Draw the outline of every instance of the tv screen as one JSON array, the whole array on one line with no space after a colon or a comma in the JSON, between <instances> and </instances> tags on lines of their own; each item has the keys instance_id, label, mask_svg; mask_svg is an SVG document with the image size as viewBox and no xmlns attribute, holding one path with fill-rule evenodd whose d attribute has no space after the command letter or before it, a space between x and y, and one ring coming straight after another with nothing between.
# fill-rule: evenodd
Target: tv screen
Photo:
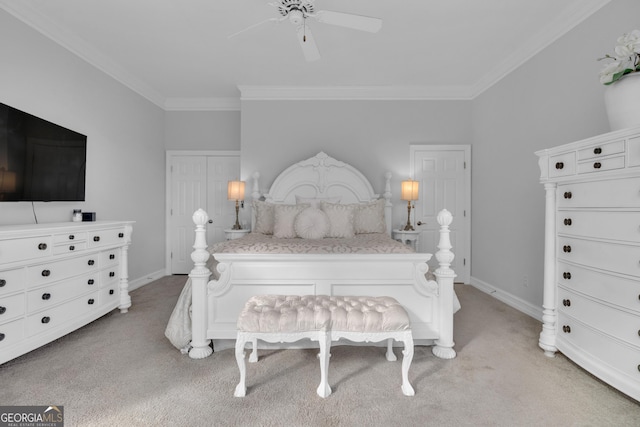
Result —
<instances>
[{"instance_id":1,"label":"tv screen","mask_svg":"<svg viewBox=\"0 0 640 427\"><path fill-rule=\"evenodd\" d=\"M0 201L85 201L86 150L86 136L14 108L0 102Z\"/></svg>"}]
</instances>

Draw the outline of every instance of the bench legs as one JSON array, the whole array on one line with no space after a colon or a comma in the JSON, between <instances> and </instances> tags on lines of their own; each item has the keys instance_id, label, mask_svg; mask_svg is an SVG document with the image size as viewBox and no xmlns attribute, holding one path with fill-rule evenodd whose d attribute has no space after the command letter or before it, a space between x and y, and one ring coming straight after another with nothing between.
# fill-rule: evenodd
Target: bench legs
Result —
<instances>
[{"instance_id":1,"label":"bench legs","mask_svg":"<svg viewBox=\"0 0 640 427\"><path fill-rule=\"evenodd\" d=\"M404 396L414 396L415 392L409 381L408 377L408 373L413 357L414 353L414 349L413 338L410 332L405 335L404 341L404 345L402 367L402 386L401 386Z\"/></svg>"},{"instance_id":2,"label":"bench legs","mask_svg":"<svg viewBox=\"0 0 640 427\"><path fill-rule=\"evenodd\" d=\"M331 341L330 335L325 331L320 331L318 336L320 350L319 357L320 362L321 380L320 384L317 389L317 393L320 397L325 398L330 395L332 391L328 383L328 375Z\"/></svg>"},{"instance_id":3,"label":"bench legs","mask_svg":"<svg viewBox=\"0 0 640 427\"><path fill-rule=\"evenodd\" d=\"M240 374L240 380L235 390L234 395L236 397L244 397L246 394L246 386L245 382L246 376L246 368L244 358L245 355L244 348L246 340L239 334L236 341L235 352L236 360L239 368Z\"/></svg>"}]
</instances>

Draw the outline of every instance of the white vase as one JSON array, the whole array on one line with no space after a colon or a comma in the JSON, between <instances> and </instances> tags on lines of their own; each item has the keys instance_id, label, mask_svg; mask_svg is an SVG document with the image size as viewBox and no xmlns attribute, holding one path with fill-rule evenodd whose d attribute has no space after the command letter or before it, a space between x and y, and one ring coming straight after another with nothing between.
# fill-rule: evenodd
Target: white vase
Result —
<instances>
[{"instance_id":1,"label":"white vase","mask_svg":"<svg viewBox=\"0 0 640 427\"><path fill-rule=\"evenodd\" d=\"M635 72L626 75L621 79L606 87L604 96L606 109L611 130L613 131L640 125L640 72Z\"/></svg>"}]
</instances>

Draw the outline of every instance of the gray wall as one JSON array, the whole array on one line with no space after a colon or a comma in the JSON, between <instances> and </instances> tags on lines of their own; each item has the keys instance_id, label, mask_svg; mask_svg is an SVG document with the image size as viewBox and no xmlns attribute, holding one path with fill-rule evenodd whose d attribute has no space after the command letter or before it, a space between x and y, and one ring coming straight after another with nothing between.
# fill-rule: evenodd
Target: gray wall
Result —
<instances>
[{"instance_id":1,"label":"gray wall","mask_svg":"<svg viewBox=\"0 0 640 427\"><path fill-rule=\"evenodd\" d=\"M74 208L96 212L98 219L136 220L130 254L130 279L135 280L164 269L164 215L158 213L164 212L164 146L163 131L164 111L159 108L0 9L0 101L37 116L87 135L87 168L86 201L81 203L59 202L33 204L40 223L69 221ZM34 223L31 202L0 203L0 225Z\"/></svg>"},{"instance_id":2,"label":"gray wall","mask_svg":"<svg viewBox=\"0 0 640 427\"><path fill-rule=\"evenodd\" d=\"M639 27L640 3L636 0L615 0L609 4L478 97L473 101L472 238L472 277L537 307L542 305L544 208L544 189L539 183L539 171L534 151L609 132L603 100L604 86L599 83L598 74L603 64L596 59L613 52L616 40L621 34ZM525 275L528 281L528 287L523 285Z\"/></svg>"},{"instance_id":3,"label":"gray wall","mask_svg":"<svg viewBox=\"0 0 640 427\"><path fill-rule=\"evenodd\" d=\"M165 115L165 145L167 150L240 150L240 111L168 111Z\"/></svg>"}]
</instances>

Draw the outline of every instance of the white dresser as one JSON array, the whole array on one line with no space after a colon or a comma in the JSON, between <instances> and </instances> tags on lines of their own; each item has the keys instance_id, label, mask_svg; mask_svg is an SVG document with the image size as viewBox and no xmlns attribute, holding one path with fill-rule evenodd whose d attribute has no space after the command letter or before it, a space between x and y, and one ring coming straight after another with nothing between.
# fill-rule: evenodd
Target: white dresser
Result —
<instances>
[{"instance_id":1,"label":"white dresser","mask_svg":"<svg viewBox=\"0 0 640 427\"><path fill-rule=\"evenodd\" d=\"M99 221L93 222L43 224L0 227L0 364L5 362L54 340L92 321L117 307L124 313L132 305L128 290L128 275L127 252L131 242L132 222L115 222Z\"/></svg>"},{"instance_id":2,"label":"white dresser","mask_svg":"<svg viewBox=\"0 0 640 427\"><path fill-rule=\"evenodd\" d=\"M559 351L593 374L636 400L640 400L640 127L615 132L538 152L541 179L546 191L543 326L538 345L550 356Z\"/></svg>"}]
</instances>

